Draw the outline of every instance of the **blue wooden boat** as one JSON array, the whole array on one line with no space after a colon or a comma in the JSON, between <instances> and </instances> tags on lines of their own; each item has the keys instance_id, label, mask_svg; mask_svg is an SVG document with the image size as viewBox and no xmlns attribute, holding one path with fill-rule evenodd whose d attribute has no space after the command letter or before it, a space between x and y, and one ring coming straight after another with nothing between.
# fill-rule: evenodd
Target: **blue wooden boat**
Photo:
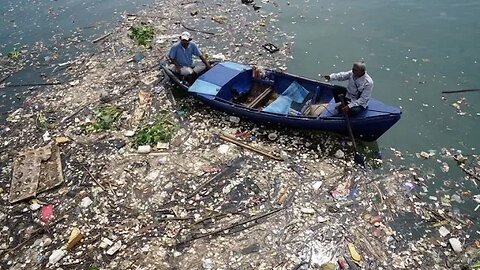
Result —
<instances>
[{"instance_id":1,"label":"blue wooden boat","mask_svg":"<svg viewBox=\"0 0 480 270\"><path fill-rule=\"evenodd\" d=\"M341 112L337 111L332 93L334 88L339 86L283 72L272 70L266 70L258 77L254 67L232 62L220 62L194 80L192 84L187 83L183 78L173 73L164 64L162 67L166 74L181 88L200 100L214 108L235 116L256 122L267 123L296 128L320 130L348 136L347 123ZM367 109L358 115L350 118L353 133L356 138L365 141L375 141L400 119L401 115L400 109L383 103L372 98Z\"/></svg>"}]
</instances>

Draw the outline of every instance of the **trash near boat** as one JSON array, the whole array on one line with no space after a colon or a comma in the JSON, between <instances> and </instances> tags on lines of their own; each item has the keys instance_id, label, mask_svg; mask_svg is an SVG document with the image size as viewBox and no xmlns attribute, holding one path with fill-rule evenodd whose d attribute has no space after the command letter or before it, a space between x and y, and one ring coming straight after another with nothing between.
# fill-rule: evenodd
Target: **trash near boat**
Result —
<instances>
[{"instance_id":1,"label":"trash near boat","mask_svg":"<svg viewBox=\"0 0 480 270\"><path fill-rule=\"evenodd\" d=\"M162 69L175 84L193 96L214 108L247 120L263 123L276 124L287 127L318 130L349 136L345 116L336 109L336 105L333 95L333 89L340 86L287 73L268 69L260 70L254 66L225 61L217 63L193 81L188 78L173 73L166 64L162 64ZM355 116L350 117L353 134L356 138L365 141L373 141L377 139L398 121L401 116L401 110L371 98L367 110Z\"/></svg>"}]
</instances>

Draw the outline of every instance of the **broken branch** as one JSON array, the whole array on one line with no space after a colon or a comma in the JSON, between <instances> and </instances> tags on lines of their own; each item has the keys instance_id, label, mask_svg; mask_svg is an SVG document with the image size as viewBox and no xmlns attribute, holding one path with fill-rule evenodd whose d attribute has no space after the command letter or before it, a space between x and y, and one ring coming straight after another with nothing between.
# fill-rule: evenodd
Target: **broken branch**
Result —
<instances>
[{"instance_id":1,"label":"broken branch","mask_svg":"<svg viewBox=\"0 0 480 270\"><path fill-rule=\"evenodd\" d=\"M81 165L83 168L88 174L97 185L104 191L106 191L105 187L102 187L104 186L100 184L97 180L85 166L86 165L81 164Z\"/></svg>"},{"instance_id":2,"label":"broken branch","mask_svg":"<svg viewBox=\"0 0 480 270\"><path fill-rule=\"evenodd\" d=\"M50 83L36 83L18 84L13 84L7 85L4 87L24 87L41 86L46 86L57 85L64 84L61 82L54 82Z\"/></svg>"},{"instance_id":3,"label":"broken branch","mask_svg":"<svg viewBox=\"0 0 480 270\"><path fill-rule=\"evenodd\" d=\"M0 253L0 255L4 255L3 254L12 252L17 250L26 244L30 241L37 235L47 230L48 230L49 227L52 227L62 221L66 219L65 215L64 217L63 215L62 217L53 222L39 228L32 232L29 237L22 242L16 246L10 249L4 250L4 252Z\"/></svg>"},{"instance_id":4,"label":"broken branch","mask_svg":"<svg viewBox=\"0 0 480 270\"><path fill-rule=\"evenodd\" d=\"M480 176L477 175L472 171L468 169L463 165L463 164L459 166L466 174L474 178L475 180L480 181Z\"/></svg>"},{"instance_id":5,"label":"broken branch","mask_svg":"<svg viewBox=\"0 0 480 270\"><path fill-rule=\"evenodd\" d=\"M204 238L206 237L215 235L229 230L236 227L244 225L248 223L255 222L260 219L270 216L276 213L285 209L286 208L280 208L276 209L273 209L275 210L263 214L254 216L250 218L233 224L224 228L221 228L210 232L197 235L185 240L178 243L177 245L180 245L188 243L198 239Z\"/></svg>"},{"instance_id":6,"label":"broken branch","mask_svg":"<svg viewBox=\"0 0 480 270\"><path fill-rule=\"evenodd\" d=\"M112 32L110 32L92 41L92 43L96 43L106 38L112 34Z\"/></svg>"},{"instance_id":7,"label":"broken branch","mask_svg":"<svg viewBox=\"0 0 480 270\"><path fill-rule=\"evenodd\" d=\"M211 35L215 35L214 33L205 31L199 30L189 27L188 27L183 23L181 23L182 27L183 27L188 30L191 31L202 33Z\"/></svg>"},{"instance_id":8,"label":"broken branch","mask_svg":"<svg viewBox=\"0 0 480 270\"><path fill-rule=\"evenodd\" d=\"M6 80L11 76L9 73L8 75L0 79L0 84L4 82Z\"/></svg>"},{"instance_id":9,"label":"broken branch","mask_svg":"<svg viewBox=\"0 0 480 270\"><path fill-rule=\"evenodd\" d=\"M203 189L210 184L215 181L227 176L231 174L236 170L238 166L244 160L241 158L237 158L233 160L232 160L228 166L227 164L227 168L223 170L210 179L206 181L203 183L191 193L187 196L188 199L194 196Z\"/></svg>"}]
</instances>

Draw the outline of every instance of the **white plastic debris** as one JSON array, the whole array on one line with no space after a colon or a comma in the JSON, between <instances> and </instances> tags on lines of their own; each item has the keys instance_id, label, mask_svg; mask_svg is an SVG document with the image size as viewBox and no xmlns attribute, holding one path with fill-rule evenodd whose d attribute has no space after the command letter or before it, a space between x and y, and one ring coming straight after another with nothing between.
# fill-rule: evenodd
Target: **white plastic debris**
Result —
<instances>
[{"instance_id":1,"label":"white plastic debris","mask_svg":"<svg viewBox=\"0 0 480 270\"><path fill-rule=\"evenodd\" d=\"M318 190L322 185L322 181L316 181L313 185L313 189L316 190Z\"/></svg>"},{"instance_id":2,"label":"white plastic debris","mask_svg":"<svg viewBox=\"0 0 480 270\"><path fill-rule=\"evenodd\" d=\"M235 116L230 116L229 119L230 122L238 124L240 122L240 118Z\"/></svg>"},{"instance_id":3,"label":"white plastic debris","mask_svg":"<svg viewBox=\"0 0 480 270\"><path fill-rule=\"evenodd\" d=\"M474 201L480 204L480 194L476 195L474 195L473 198Z\"/></svg>"},{"instance_id":4,"label":"white plastic debris","mask_svg":"<svg viewBox=\"0 0 480 270\"><path fill-rule=\"evenodd\" d=\"M443 226L442 225L439 229L439 232L442 237L448 236L447 235L451 232Z\"/></svg>"},{"instance_id":5,"label":"white plastic debris","mask_svg":"<svg viewBox=\"0 0 480 270\"><path fill-rule=\"evenodd\" d=\"M147 175L145 179L149 181L153 181L157 179L161 172L160 170L154 170L150 171L148 175Z\"/></svg>"},{"instance_id":6,"label":"white plastic debris","mask_svg":"<svg viewBox=\"0 0 480 270\"><path fill-rule=\"evenodd\" d=\"M106 238L103 238L102 241L99 246L104 249L108 247L109 246L113 245L113 243L110 239Z\"/></svg>"},{"instance_id":7,"label":"white plastic debris","mask_svg":"<svg viewBox=\"0 0 480 270\"><path fill-rule=\"evenodd\" d=\"M425 159L429 159L430 158L430 154L426 152L422 151L419 155L419 157L421 157Z\"/></svg>"},{"instance_id":8,"label":"white plastic debris","mask_svg":"<svg viewBox=\"0 0 480 270\"><path fill-rule=\"evenodd\" d=\"M300 209L301 213L308 214L315 214L315 209L311 208L310 208L305 207Z\"/></svg>"},{"instance_id":9,"label":"white plastic debris","mask_svg":"<svg viewBox=\"0 0 480 270\"><path fill-rule=\"evenodd\" d=\"M461 252L462 252L462 245L458 238L450 238L449 241L450 245L451 245L453 250L458 253Z\"/></svg>"},{"instance_id":10,"label":"white plastic debris","mask_svg":"<svg viewBox=\"0 0 480 270\"><path fill-rule=\"evenodd\" d=\"M457 202L457 203L461 203L463 202L460 196L456 194L455 194L451 196L451 200Z\"/></svg>"},{"instance_id":11,"label":"white plastic debris","mask_svg":"<svg viewBox=\"0 0 480 270\"><path fill-rule=\"evenodd\" d=\"M345 157L345 155L343 151L342 150L338 150L336 151L334 156L339 159L341 159Z\"/></svg>"},{"instance_id":12,"label":"white plastic debris","mask_svg":"<svg viewBox=\"0 0 480 270\"><path fill-rule=\"evenodd\" d=\"M202 259L202 267L205 269L212 269L213 267L213 263L211 259L209 258L205 259Z\"/></svg>"},{"instance_id":13,"label":"white plastic debris","mask_svg":"<svg viewBox=\"0 0 480 270\"><path fill-rule=\"evenodd\" d=\"M226 56L221 53L217 54L213 54L212 56L212 59L216 59L224 61L226 58Z\"/></svg>"},{"instance_id":14,"label":"white plastic debris","mask_svg":"<svg viewBox=\"0 0 480 270\"><path fill-rule=\"evenodd\" d=\"M317 219L318 222L321 223L328 221L330 218L327 216L319 216Z\"/></svg>"},{"instance_id":15,"label":"white plastic debris","mask_svg":"<svg viewBox=\"0 0 480 270\"><path fill-rule=\"evenodd\" d=\"M41 209L41 205L35 202L36 203L32 203L30 206L30 209L34 211L39 209L40 207Z\"/></svg>"},{"instance_id":16,"label":"white plastic debris","mask_svg":"<svg viewBox=\"0 0 480 270\"><path fill-rule=\"evenodd\" d=\"M106 253L109 255L113 255L114 254L120 249L122 245L121 241L117 241L110 249L108 249Z\"/></svg>"},{"instance_id":17,"label":"white plastic debris","mask_svg":"<svg viewBox=\"0 0 480 270\"><path fill-rule=\"evenodd\" d=\"M49 258L49 263L51 264L55 264L61 260L67 253L67 251L63 249L58 249L53 251Z\"/></svg>"},{"instance_id":18,"label":"white plastic debris","mask_svg":"<svg viewBox=\"0 0 480 270\"><path fill-rule=\"evenodd\" d=\"M170 144L167 142L163 143L165 142L158 142L156 147L158 148L156 149L164 150L168 150L170 148Z\"/></svg>"},{"instance_id":19,"label":"white plastic debris","mask_svg":"<svg viewBox=\"0 0 480 270\"><path fill-rule=\"evenodd\" d=\"M144 154L150 153L151 151L151 146L149 145L141 145L143 146L138 146L137 153Z\"/></svg>"},{"instance_id":20,"label":"white plastic debris","mask_svg":"<svg viewBox=\"0 0 480 270\"><path fill-rule=\"evenodd\" d=\"M88 196L84 198L83 198L80 204L80 205L82 208L86 208L90 206L93 202Z\"/></svg>"},{"instance_id":21,"label":"white plastic debris","mask_svg":"<svg viewBox=\"0 0 480 270\"><path fill-rule=\"evenodd\" d=\"M42 138L43 137L44 142L47 142L51 140L51 137L48 131L47 131L43 134Z\"/></svg>"},{"instance_id":22,"label":"white plastic debris","mask_svg":"<svg viewBox=\"0 0 480 270\"><path fill-rule=\"evenodd\" d=\"M278 134L273 132L268 134L268 138L273 141L273 140L277 139L278 135Z\"/></svg>"},{"instance_id":23,"label":"white plastic debris","mask_svg":"<svg viewBox=\"0 0 480 270\"><path fill-rule=\"evenodd\" d=\"M135 130L128 130L124 132L124 136L129 137L130 137L134 136L135 132Z\"/></svg>"},{"instance_id":24,"label":"white plastic debris","mask_svg":"<svg viewBox=\"0 0 480 270\"><path fill-rule=\"evenodd\" d=\"M223 144L218 147L218 152L221 154L225 154L229 151L230 147L229 145Z\"/></svg>"}]
</instances>

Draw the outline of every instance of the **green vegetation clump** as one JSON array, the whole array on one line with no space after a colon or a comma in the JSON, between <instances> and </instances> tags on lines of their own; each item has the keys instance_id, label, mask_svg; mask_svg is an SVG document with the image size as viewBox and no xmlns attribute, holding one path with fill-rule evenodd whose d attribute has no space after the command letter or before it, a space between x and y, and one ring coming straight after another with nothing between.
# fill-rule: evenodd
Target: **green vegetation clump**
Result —
<instances>
[{"instance_id":1,"label":"green vegetation clump","mask_svg":"<svg viewBox=\"0 0 480 270\"><path fill-rule=\"evenodd\" d=\"M150 47L150 42L153 40L155 33L153 26L149 25L142 25L137 27L133 26L132 26L130 30L131 30L130 38L131 38L136 41L139 45L142 45L146 47Z\"/></svg>"},{"instance_id":2,"label":"green vegetation clump","mask_svg":"<svg viewBox=\"0 0 480 270\"><path fill-rule=\"evenodd\" d=\"M149 145L153 146L160 142L169 142L173 136L173 133L175 129L175 125L171 119L171 115L166 115L160 117L152 123L144 126L135 133L133 142L134 146L145 145Z\"/></svg>"},{"instance_id":3,"label":"green vegetation clump","mask_svg":"<svg viewBox=\"0 0 480 270\"><path fill-rule=\"evenodd\" d=\"M111 129L112 126L121 114L121 110L117 107L109 105L102 107L95 113L95 122L89 125L88 125L86 129L91 132L93 131L106 130Z\"/></svg>"},{"instance_id":4,"label":"green vegetation clump","mask_svg":"<svg viewBox=\"0 0 480 270\"><path fill-rule=\"evenodd\" d=\"M21 56L21 52L15 48L7 54L7 58L15 60L19 58Z\"/></svg>"}]
</instances>

